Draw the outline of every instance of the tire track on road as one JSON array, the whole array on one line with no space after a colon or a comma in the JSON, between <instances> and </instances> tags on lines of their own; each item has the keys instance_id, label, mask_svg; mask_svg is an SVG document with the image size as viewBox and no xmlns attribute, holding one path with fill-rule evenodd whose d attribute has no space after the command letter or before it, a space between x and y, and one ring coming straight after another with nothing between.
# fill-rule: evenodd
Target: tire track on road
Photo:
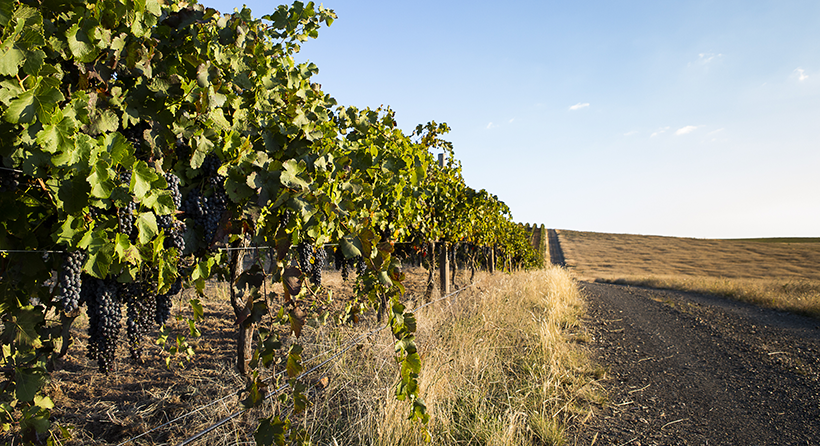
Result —
<instances>
[{"instance_id":1,"label":"tire track on road","mask_svg":"<svg viewBox=\"0 0 820 446\"><path fill-rule=\"evenodd\" d=\"M735 445L816 445L820 436L820 321L699 294L595 283L581 283L589 306L586 324L591 336L592 359L610 370L603 384L610 398L587 423L572 427L572 434L577 444L611 444L672 445L684 444Z\"/></svg>"}]
</instances>

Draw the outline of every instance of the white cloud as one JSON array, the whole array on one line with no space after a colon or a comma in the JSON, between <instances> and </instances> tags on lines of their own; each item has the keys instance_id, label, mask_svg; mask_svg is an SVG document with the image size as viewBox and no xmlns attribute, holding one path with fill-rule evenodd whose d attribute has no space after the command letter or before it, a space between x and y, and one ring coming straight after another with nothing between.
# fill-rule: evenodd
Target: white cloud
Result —
<instances>
[{"instance_id":1,"label":"white cloud","mask_svg":"<svg viewBox=\"0 0 820 446\"><path fill-rule=\"evenodd\" d=\"M710 136L718 133L724 130L724 128L720 128L720 129L715 130L708 133L707 132L707 136Z\"/></svg>"},{"instance_id":2,"label":"white cloud","mask_svg":"<svg viewBox=\"0 0 820 446\"><path fill-rule=\"evenodd\" d=\"M717 53L706 52L698 54L698 59L694 62L690 62L686 65L690 67L696 65L704 66L715 60L719 59L723 57L723 53Z\"/></svg>"},{"instance_id":3,"label":"white cloud","mask_svg":"<svg viewBox=\"0 0 820 446\"><path fill-rule=\"evenodd\" d=\"M486 127L486 129L490 129L498 127L492 122L489 122Z\"/></svg>"},{"instance_id":4,"label":"white cloud","mask_svg":"<svg viewBox=\"0 0 820 446\"><path fill-rule=\"evenodd\" d=\"M669 129L670 128L668 125L667 127L661 128L659 129L655 132L650 135L650 137L654 137L659 135L663 133Z\"/></svg>"},{"instance_id":5,"label":"white cloud","mask_svg":"<svg viewBox=\"0 0 820 446\"><path fill-rule=\"evenodd\" d=\"M508 122L508 123L512 124L514 122L515 118L511 118Z\"/></svg>"},{"instance_id":6,"label":"white cloud","mask_svg":"<svg viewBox=\"0 0 820 446\"><path fill-rule=\"evenodd\" d=\"M719 58L723 57L723 55L719 53L718 54L710 53L700 53L699 56L699 62L702 64L706 64L717 58Z\"/></svg>"},{"instance_id":7,"label":"white cloud","mask_svg":"<svg viewBox=\"0 0 820 446\"><path fill-rule=\"evenodd\" d=\"M631 136L635 135L639 133L638 131L632 130L634 131L630 131L624 134L625 137Z\"/></svg>"},{"instance_id":8,"label":"white cloud","mask_svg":"<svg viewBox=\"0 0 820 446\"><path fill-rule=\"evenodd\" d=\"M699 127L697 126L693 126L689 125L691 126L686 126L677 130L674 134L678 136L690 133L697 129Z\"/></svg>"},{"instance_id":9,"label":"white cloud","mask_svg":"<svg viewBox=\"0 0 820 446\"><path fill-rule=\"evenodd\" d=\"M580 102L577 104L569 107L569 110L578 110L587 107L591 106L590 105L589 103L580 103Z\"/></svg>"},{"instance_id":10,"label":"white cloud","mask_svg":"<svg viewBox=\"0 0 820 446\"><path fill-rule=\"evenodd\" d=\"M805 75L805 70L801 68L798 68L794 70L798 75L798 80L801 81L807 80L809 76L806 73Z\"/></svg>"}]
</instances>

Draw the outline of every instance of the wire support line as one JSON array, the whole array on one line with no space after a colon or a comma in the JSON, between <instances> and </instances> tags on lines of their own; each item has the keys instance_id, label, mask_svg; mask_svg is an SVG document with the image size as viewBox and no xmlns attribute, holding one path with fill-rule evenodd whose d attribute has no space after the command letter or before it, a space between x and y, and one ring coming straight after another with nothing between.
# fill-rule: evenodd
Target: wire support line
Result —
<instances>
[{"instance_id":1,"label":"wire support line","mask_svg":"<svg viewBox=\"0 0 820 446\"><path fill-rule=\"evenodd\" d=\"M248 246L246 247L235 247L215 248L215 250L220 251L237 251L249 250L272 249L276 249L275 247L269 246ZM324 244L320 247L324 248L329 247L335 247L340 246L337 244Z\"/></svg>"},{"instance_id":2,"label":"wire support line","mask_svg":"<svg viewBox=\"0 0 820 446\"><path fill-rule=\"evenodd\" d=\"M230 393L220 398L205 404L191 411L177 417L165 423L124 441L118 444L117 446L122 446L149 434L150 434L177 422L178 421L188 417L216 404L226 400L232 397L241 395L243 389ZM311 363L316 359L331 352L329 351L325 351L303 362L306 363ZM280 371L262 380L262 382L266 382L286 372Z\"/></svg>"},{"instance_id":3,"label":"wire support line","mask_svg":"<svg viewBox=\"0 0 820 446\"><path fill-rule=\"evenodd\" d=\"M9 171L19 173L26 173L22 170L4 167L0 167L0 170Z\"/></svg>"},{"instance_id":4,"label":"wire support line","mask_svg":"<svg viewBox=\"0 0 820 446\"><path fill-rule=\"evenodd\" d=\"M357 345L359 341L376 334L387 328L387 324L376 329L365 335L363 335L351 342L344 348L326 360L310 369L297 376L295 379L300 380L329 363L333 361ZM190 444L237 417L248 410L246 407L225 417L202 431L178 444L177 446L184 446ZM263 400L267 400L277 395L289 387L289 384L284 384L273 391L268 393Z\"/></svg>"},{"instance_id":5,"label":"wire support line","mask_svg":"<svg viewBox=\"0 0 820 446\"><path fill-rule=\"evenodd\" d=\"M386 324L349 342L344 348L324 361L299 375L294 379L299 380L338 358L355 346L362 340L377 334L390 325ZM230 421L239 416L248 410L246 407L227 416L191 437L178 444L177 446L185 446L190 444ZM474 286L476 282L470 284L437 299L419 306L409 312L414 313L428 306L459 294L465 290ZM264 401L277 395L286 389L290 385L286 384L265 395Z\"/></svg>"},{"instance_id":6,"label":"wire support line","mask_svg":"<svg viewBox=\"0 0 820 446\"><path fill-rule=\"evenodd\" d=\"M54 253L61 254L66 253L66 251L48 250L0 250L0 253L42 253L49 254Z\"/></svg>"}]
</instances>

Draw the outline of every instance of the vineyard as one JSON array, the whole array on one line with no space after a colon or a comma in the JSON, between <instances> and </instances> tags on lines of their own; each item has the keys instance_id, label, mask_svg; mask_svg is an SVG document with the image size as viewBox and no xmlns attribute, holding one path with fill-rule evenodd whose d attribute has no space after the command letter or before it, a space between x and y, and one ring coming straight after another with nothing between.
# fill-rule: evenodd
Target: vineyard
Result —
<instances>
[{"instance_id":1,"label":"vineyard","mask_svg":"<svg viewBox=\"0 0 820 446\"><path fill-rule=\"evenodd\" d=\"M0 207L0 308L3 322L0 397L0 439L10 444L63 444L71 441L72 426L50 416L59 411L49 382L80 353L93 363L102 382L123 372L158 368L167 373L197 367L197 341L216 324L202 305L209 290L222 289L229 310L218 326L232 331L232 361L240 378L242 410L261 407L272 396L279 402L274 411L260 416L253 437L258 444L300 444L310 442L306 432L290 419L305 411L312 394L302 377L308 369L301 335L322 326L348 327L373 316L391 334L397 370L394 396L413 421L425 425L430 419L418 389L422 362L415 341L417 321L407 293L407 272L412 264L426 268L413 305L423 305L448 292L457 268L465 272L464 286L474 281L477 271L510 271L542 267L546 229L514 224L509 208L493 194L466 186L444 123L428 122L405 134L389 108L373 110L340 105L310 78L319 70L313 63L297 64L292 56L336 16L332 10L299 1L256 19L247 8L229 15L185 1L132 0L66 1L0 0L0 113ZM329 271L337 269L342 288L325 284Z\"/></svg>"}]
</instances>

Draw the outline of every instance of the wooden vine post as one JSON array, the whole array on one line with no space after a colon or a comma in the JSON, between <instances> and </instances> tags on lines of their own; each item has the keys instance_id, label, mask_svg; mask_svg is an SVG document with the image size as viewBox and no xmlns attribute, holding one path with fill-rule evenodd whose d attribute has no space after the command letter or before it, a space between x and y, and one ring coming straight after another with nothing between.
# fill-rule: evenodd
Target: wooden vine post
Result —
<instances>
[{"instance_id":1,"label":"wooden vine post","mask_svg":"<svg viewBox=\"0 0 820 446\"><path fill-rule=\"evenodd\" d=\"M442 296L450 293L450 268L448 250L448 242L441 242L440 265L440 292ZM440 168L444 168L445 157L443 153L439 153L438 156L438 163Z\"/></svg>"},{"instance_id":2,"label":"wooden vine post","mask_svg":"<svg viewBox=\"0 0 820 446\"><path fill-rule=\"evenodd\" d=\"M440 291L442 296L450 293L450 261L447 242L441 242L440 265Z\"/></svg>"}]
</instances>

